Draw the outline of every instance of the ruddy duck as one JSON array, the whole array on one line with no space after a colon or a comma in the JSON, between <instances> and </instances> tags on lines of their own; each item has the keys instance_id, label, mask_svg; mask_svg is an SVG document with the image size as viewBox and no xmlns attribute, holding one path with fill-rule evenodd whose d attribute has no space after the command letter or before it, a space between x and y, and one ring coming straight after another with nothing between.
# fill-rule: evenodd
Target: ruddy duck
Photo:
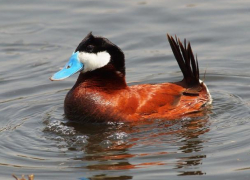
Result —
<instances>
[{"instance_id":1,"label":"ruddy duck","mask_svg":"<svg viewBox=\"0 0 250 180\"><path fill-rule=\"evenodd\" d=\"M90 32L80 43L70 58L69 62L65 65L63 69L53 75L50 79L53 81L62 80L80 71L79 76L75 84L66 96L64 103L64 108L65 116L70 120L81 122L89 121L94 122L121 121L136 121L148 119L178 119L194 113L203 111L207 105L211 104L212 99L206 86L199 78L199 70L197 58L194 57L190 43L186 44L186 40L184 40L184 46L177 38L167 35L168 40L178 64L184 76L183 80L179 82L155 84L144 84L127 86L125 79L125 59L124 54L120 48L105 38L95 36Z\"/></svg>"}]
</instances>

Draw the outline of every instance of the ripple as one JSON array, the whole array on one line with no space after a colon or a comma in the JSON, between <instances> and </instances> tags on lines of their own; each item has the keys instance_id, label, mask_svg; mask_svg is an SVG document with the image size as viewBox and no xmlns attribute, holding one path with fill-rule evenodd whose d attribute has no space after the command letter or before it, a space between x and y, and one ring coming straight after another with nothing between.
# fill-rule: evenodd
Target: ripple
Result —
<instances>
[{"instance_id":1,"label":"ripple","mask_svg":"<svg viewBox=\"0 0 250 180\"><path fill-rule=\"evenodd\" d=\"M127 139L129 135L125 132L118 132L113 134L109 136L108 137L108 138L114 140L118 140Z\"/></svg>"},{"instance_id":2,"label":"ripple","mask_svg":"<svg viewBox=\"0 0 250 180\"><path fill-rule=\"evenodd\" d=\"M71 127L68 127L62 124L62 122L58 121L52 121L54 122L50 122L44 130L47 131L53 132L59 135L74 135L76 134L75 130Z\"/></svg>"},{"instance_id":3,"label":"ripple","mask_svg":"<svg viewBox=\"0 0 250 180\"><path fill-rule=\"evenodd\" d=\"M56 146L60 149L66 148L70 150L76 150L81 151L83 147L87 145L89 137L86 135L79 134L73 127L70 127L64 124L62 121L56 120L53 121L48 123L46 122L49 120L47 120L44 122L48 124L46 126L43 131L45 134L47 139L53 140L58 142Z\"/></svg>"},{"instance_id":4,"label":"ripple","mask_svg":"<svg viewBox=\"0 0 250 180\"><path fill-rule=\"evenodd\" d=\"M50 43L50 42L32 43L22 42L24 41L17 41L19 42L9 43L0 43L0 48L1 46L0 52L3 52L8 55L20 55L24 54L25 55L28 53L38 53L43 52L43 54L46 50L46 52L50 51L51 52L57 50L55 49L65 48L67 47L63 47L65 46Z\"/></svg>"},{"instance_id":5,"label":"ripple","mask_svg":"<svg viewBox=\"0 0 250 180\"><path fill-rule=\"evenodd\" d=\"M45 26L45 24L39 23L31 22L29 23L21 23L5 25L1 26L0 31L0 33L9 35L26 34L31 34L38 33L38 32L43 30Z\"/></svg>"},{"instance_id":6,"label":"ripple","mask_svg":"<svg viewBox=\"0 0 250 180\"><path fill-rule=\"evenodd\" d=\"M248 117L250 110L249 105L243 99L236 95L229 93L225 91L217 91L213 96L214 101L212 110L213 112L211 120L216 126L217 129L228 128L239 125L244 125L242 124L248 123Z\"/></svg>"}]
</instances>

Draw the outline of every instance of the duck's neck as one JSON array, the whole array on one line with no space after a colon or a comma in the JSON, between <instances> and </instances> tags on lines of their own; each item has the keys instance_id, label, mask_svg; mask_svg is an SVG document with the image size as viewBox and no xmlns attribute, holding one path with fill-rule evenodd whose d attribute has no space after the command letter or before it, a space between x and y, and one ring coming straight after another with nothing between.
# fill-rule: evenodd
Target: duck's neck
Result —
<instances>
[{"instance_id":1,"label":"duck's neck","mask_svg":"<svg viewBox=\"0 0 250 180\"><path fill-rule=\"evenodd\" d=\"M99 89L103 91L117 90L121 89L125 89L127 86L125 79L125 75L122 73L118 71L115 71L112 67L108 67L107 65L107 67L84 73L80 73L80 74L73 88L75 88L81 86L87 88L92 88Z\"/></svg>"}]
</instances>

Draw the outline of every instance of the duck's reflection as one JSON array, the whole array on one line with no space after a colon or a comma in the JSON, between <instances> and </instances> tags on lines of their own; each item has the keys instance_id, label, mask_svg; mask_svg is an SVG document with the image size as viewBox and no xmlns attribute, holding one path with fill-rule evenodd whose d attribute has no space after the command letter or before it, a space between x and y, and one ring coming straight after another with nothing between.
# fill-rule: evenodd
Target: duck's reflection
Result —
<instances>
[{"instance_id":1,"label":"duck's reflection","mask_svg":"<svg viewBox=\"0 0 250 180\"><path fill-rule=\"evenodd\" d=\"M132 179L132 176L127 176L127 175L126 170L141 168L149 168L152 166L161 166L161 169L173 170L179 175L202 175L206 173L201 168L202 161L206 156L203 151L203 143L207 140L202 135L210 130L207 115L206 117L191 119L171 121L151 121L129 124L81 124L69 123L69 126L73 126L75 130L89 137L88 141L89 143L83 148L84 156L77 159L85 162L82 168L86 168L90 170L108 170L121 170L126 176L121 176L115 178L117 179ZM107 175L102 175L104 179L109 179ZM97 177L93 177L89 179L94 179Z\"/></svg>"},{"instance_id":2,"label":"duck's reflection","mask_svg":"<svg viewBox=\"0 0 250 180\"><path fill-rule=\"evenodd\" d=\"M181 163L177 163L176 165L176 169L178 169L179 174L177 174L181 176L188 175L202 175L207 173L201 169L202 161L205 157L206 159L206 155L203 151L204 147L203 148L203 143L207 141L205 137L202 137L203 134L209 131L209 126L207 118L203 118L205 119L200 119L194 120L189 123L184 125L183 128L186 129L185 133L178 134L181 136L179 137L183 139L181 142L184 144L177 149L182 152L182 156L180 156L178 162L183 162Z\"/></svg>"}]
</instances>

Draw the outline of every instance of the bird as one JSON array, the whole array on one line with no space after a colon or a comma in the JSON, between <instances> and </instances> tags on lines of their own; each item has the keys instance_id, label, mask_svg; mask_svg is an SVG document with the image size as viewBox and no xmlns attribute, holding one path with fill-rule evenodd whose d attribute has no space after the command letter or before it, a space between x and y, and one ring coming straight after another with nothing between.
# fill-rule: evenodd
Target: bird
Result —
<instances>
[{"instance_id":1,"label":"bird","mask_svg":"<svg viewBox=\"0 0 250 180\"><path fill-rule=\"evenodd\" d=\"M200 78L198 60L193 53L190 42L187 43L185 38L183 44L179 38L171 36L167 33L167 38L176 60L183 74L183 80L176 82L167 82L156 84L140 84L128 86L125 79L126 72L125 69L125 56L122 50L116 45L106 38L101 36L94 36L91 31L80 43L72 54L69 60L64 67L50 78L51 81L57 81L62 80L76 73L79 73L78 79L66 96L64 102L64 115L68 120L78 122L92 122L96 123L111 122L134 122L159 119L170 120L182 119L205 111L212 104L212 98L206 85Z\"/></svg>"}]
</instances>

